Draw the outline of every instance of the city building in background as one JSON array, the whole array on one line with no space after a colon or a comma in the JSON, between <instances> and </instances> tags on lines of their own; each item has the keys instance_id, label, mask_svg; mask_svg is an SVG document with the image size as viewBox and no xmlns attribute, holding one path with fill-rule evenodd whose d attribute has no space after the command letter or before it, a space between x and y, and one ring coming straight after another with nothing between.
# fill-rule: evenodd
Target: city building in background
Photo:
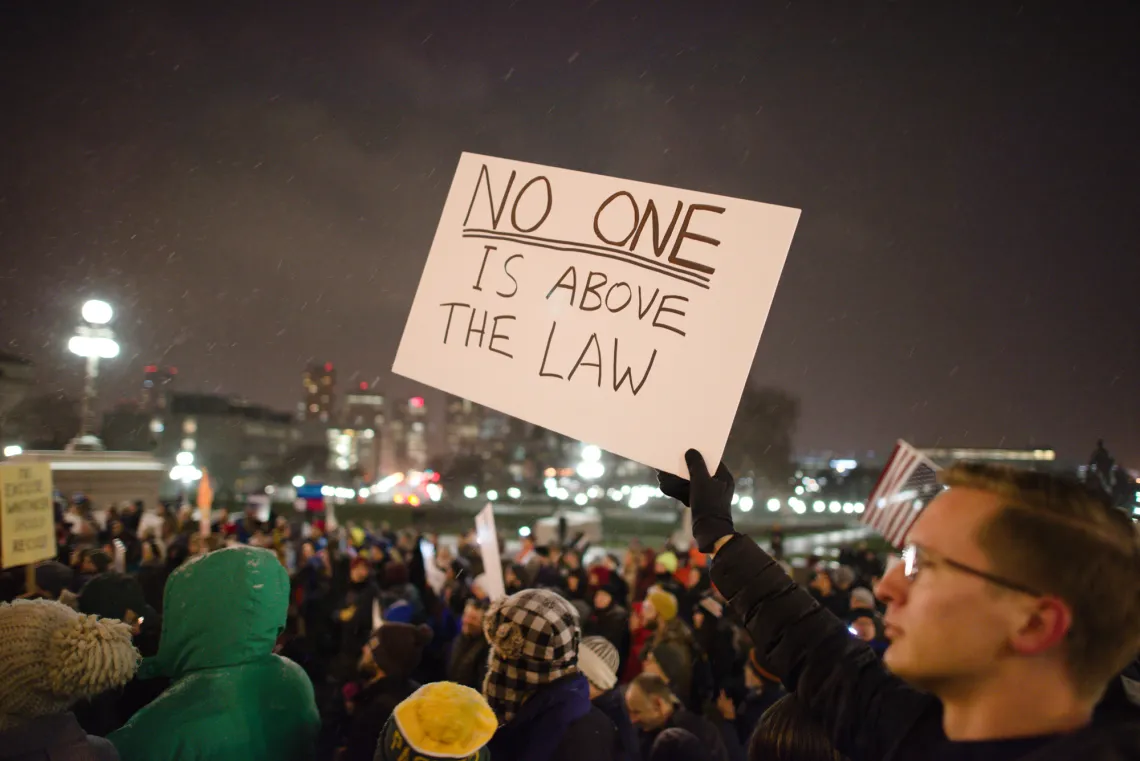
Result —
<instances>
[{"instance_id":1,"label":"city building in background","mask_svg":"<svg viewBox=\"0 0 1140 761\"><path fill-rule=\"evenodd\" d=\"M190 460L195 467L208 470L217 494L234 495L258 491L281 479L286 458L301 442L302 434L293 415L221 395L178 392L168 392L164 410L148 412L135 403L122 403L103 416L102 434L108 449L122 451L148 451L164 462L172 464L181 456ZM178 488L176 484L165 484L168 490Z\"/></svg>"},{"instance_id":2,"label":"city building in background","mask_svg":"<svg viewBox=\"0 0 1140 761\"><path fill-rule=\"evenodd\" d=\"M322 365L318 363L310 364L303 374L303 388L302 417L306 420L315 420L325 423L332 421L335 405L335 384L336 378L335 369L332 363L327 362Z\"/></svg>"},{"instance_id":3,"label":"city building in background","mask_svg":"<svg viewBox=\"0 0 1140 761\"><path fill-rule=\"evenodd\" d=\"M380 439L375 430L370 428L354 429L344 429L330 428L327 433L328 441L328 469L332 471L349 472L352 476L352 480L367 484L381 479L380 468Z\"/></svg>"},{"instance_id":4,"label":"city building in background","mask_svg":"<svg viewBox=\"0 0 1140 761\"><path fill-rule=\"evenodd\" d=\"M1060 468L1055 451L1051 448L1016 449L996 448L944 447L925 448L918 447L919 451L937 465L945 467L959 461L967 461L1009 465L1020 468L1051 471Z\"/></svg>"},{"instance_id":5,"label":"city building in background","mask_svg":"<svg viewBox=\"0 0 1140 761\"><path fill-rule=\"evenodd\" d=\"M428 407L423 396L415 396L402 403L395 405L386 419L380 447L380 470L385 473L391 473L426 470L428 461L427 424Z\"/></svg>"},{"instance_id":6,"label":"city building in background","mask_svg":"<svg viewBox=\"0 0 1140 761\"><path fill-rule=\"evenodd\" d=\"M146 413L160 413L166 409L169 394L173 389L173 384L179 370L175 367L161 367L157 365L146 365L144 369L144 375L140 397L140 406L142 411Z\"/></svg>"},{"instance_id":7,"label":"city building in background","mask_svg":"<svg viewBox=\"0 0 1140 761\"><path fill-rule=\"evenodd\" d=\"M342 420L342 425L346 428L357 430L369 429L379 433L385 423L385 395L371 389L366 382L361 382L356 390L346 395Z\"/></svg>"},{"instance_id":8,"label":"city building in background","mask_svg":"<svg viewBox=\"0 0 1140 761\"><path fill-rule=\"evenodd\" d=\"M156 454L160 459L174 461L181 452L191 452L195 467L207 469L214 481L216 493L227 491L236 494L258 491L278 480L280 465L290 450L302 439L292 415L236 399L208 394L172 393L170 397L168 410Z\"/></svg>"},{"instance_id":9,"label":"city building in background","mask_svg":"<svg viewBox=\"0 0 1140 761\"><path fill-rule=\"evenodd\" d=\"M485 423L490 423L493 428L501 420L505 423L505 417L484 408L467 399L446 393L444 402L445 406L445 416L444 421L446 445L449 454L453 456L471 455L477 452L484 432Z\"/></svg>"},{"instance_id":10,"label":"city building in background","mask_svg":"<svg viewBox=\"0 0 1140 761\"><path fill-rule=\"evenodd\" d=\"M0 351L0 443L10 446L19 442L8 441L8 435L5 429L6 418L25 398L34 387L35 377L34 367L31 362L15 355Z\"/></svg>"}]
</instances>

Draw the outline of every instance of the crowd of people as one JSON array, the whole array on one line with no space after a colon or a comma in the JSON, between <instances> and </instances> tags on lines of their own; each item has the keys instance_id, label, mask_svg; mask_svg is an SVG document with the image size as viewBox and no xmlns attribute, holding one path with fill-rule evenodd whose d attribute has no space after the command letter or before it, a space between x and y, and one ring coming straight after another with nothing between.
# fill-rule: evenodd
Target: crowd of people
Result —
<instances>
[{"instance_id":1,"label":"crowd of people","mask_svg":"<svg viewBox=\"0 0 1140 761\"><path fill-rule=\"evenodd\" d=\"M900 557L881 558L861 547L844 550L838 562L812 558L794 569L733 529L731 476L722 468L711 476L696 453L689 453L689 479L661 473L661 490L692 509L694 544L655 550L635 545L617 553L574 540L542 546L526 540L502 562L503 595L498 593L473 532L453 540L380 526L331 525L322 518L221 514L205 526L186 508L128 505L101 510L79 498L58 510L59 559L37 565L31 590L21 568L3 577L0 610L0 759L339 759L447 759L638 761L815 761L919 759L1140 759L1140 675L1140 543L1132 521L1077 486L1048 476L985 466L960 466L945 472L947 489L925 509Z\"/></svg>"}]
</instances>

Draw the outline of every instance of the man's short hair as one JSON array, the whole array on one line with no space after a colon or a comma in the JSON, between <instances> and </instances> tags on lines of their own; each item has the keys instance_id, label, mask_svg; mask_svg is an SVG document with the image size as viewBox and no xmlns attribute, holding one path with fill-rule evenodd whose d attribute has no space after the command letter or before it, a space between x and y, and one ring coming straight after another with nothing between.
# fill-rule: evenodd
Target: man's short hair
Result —
<instances>
[{"instance_id":1,"label":"man's short hair","mask_svg":"<svg viewBox=\"0 0 1140 761\"><path fill-rule=\"evenodd\" d=\"M636 686L646 697L653 698L658 698L667 702L676 703L677 699L674 695L667 681L657 674L645 673L641 673L631 681L631 685Z\"/></svg>"},{"instance_id":2,"label":"man's short hair","mask_svg":"<svg viewBox=\"0 0 1140 761\"><path fill-rule=\"evenodd\" d=\"M945 486L976 489L998 496L1003 507L979 532L978 540L997 574L1033 590L1060 598L1072 609L1072 622L1065 643L1068 666L1074 683L1082 695L1095 696L1140 653L1140 535L1130 517L1076 480L1003 466L977 463L959 463L940 474Z\"/></svg>"}]
</instances>

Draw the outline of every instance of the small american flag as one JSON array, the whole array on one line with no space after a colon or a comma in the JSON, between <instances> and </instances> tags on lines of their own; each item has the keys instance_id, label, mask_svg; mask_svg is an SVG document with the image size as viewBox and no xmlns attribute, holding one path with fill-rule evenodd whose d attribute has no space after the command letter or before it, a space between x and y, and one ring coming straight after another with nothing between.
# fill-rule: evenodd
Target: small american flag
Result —
<instances>
[{"instance_id":1,"label":"small american flag","mask_svg":"<svg viewBox=\"0 0 1140 761\"><path fill-rule=\"evenodd\" d=\"M878 531L892 546L902 547L911 528L924 507L941 489L937 479L938 467L910 445L900 440L893 451L883 472L870 496L865 511L860 515L860 520Z\"/></svg>"}]
</instances>

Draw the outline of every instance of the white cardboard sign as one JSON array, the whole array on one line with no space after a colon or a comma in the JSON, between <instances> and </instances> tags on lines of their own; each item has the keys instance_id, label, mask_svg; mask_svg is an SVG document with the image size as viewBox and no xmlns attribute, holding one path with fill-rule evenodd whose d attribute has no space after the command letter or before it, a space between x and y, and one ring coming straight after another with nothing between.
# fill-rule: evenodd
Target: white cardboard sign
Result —
<instances>
[{"instance_id":1,"label":"white cardboard sign","mask_svg":"<svg viewBox=\"0 0 1140 761\"><path fill-rule=\"evenodd\" d=\"M393 366L394 372L664 471L686 473L682 454L689 448L699 449L712 469L720 460L800 214L797 209L466 153L460 159Z\"/></svg>"},{"instance_id":2,"label":"white cardboard sign","mask_svg":"<svg viewBox=\"0 0 1140 761\"><path fill-rule=\"evenodd\" d=\"M484 575L486 587L484 591L492 601L496 600L505 596L505 583L502 571L502 563L498 543L498 538L491 503L488 503L476 516L475 520L477 540L479 544L484 568Z\"/></svg>"}]
</instances>

